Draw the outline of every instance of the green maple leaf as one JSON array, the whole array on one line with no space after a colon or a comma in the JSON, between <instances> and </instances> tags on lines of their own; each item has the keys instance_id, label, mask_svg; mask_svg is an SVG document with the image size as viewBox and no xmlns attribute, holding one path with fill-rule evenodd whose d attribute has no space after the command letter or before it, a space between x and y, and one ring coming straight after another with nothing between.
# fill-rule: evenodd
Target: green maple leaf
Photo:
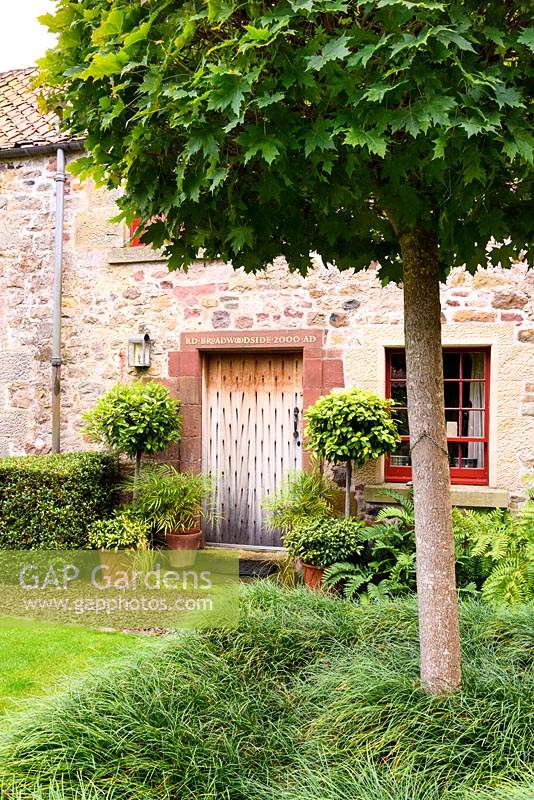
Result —
<instances>
[{"instance_id":1,"label":"green maple leaf","mask_svg":"<svg viewBox=\"0 0 534 800\"><path fill-rule=\"evenodd\" d=\"M350 53L347 43L349 39L348 35L343 35L334 39L330 39L324 46L320 54L313 56L307 58L308 64L307 69L320 70L326 64L331 61L341 59Z\"/></svg>"},{"instance_id":2,"label":"green maple leaf","mask_svg":"<svg viewBox=\"0 0 534 800\"><path fill-rule=\"evenodd\" d=\"M362 47L348 59L347 64L349 67L356 66L360 64L365 68L368 62L377 50L379 46L378 44L370 44Z\"/></svg>"},{"instance_id":3,"label":"green maple leaf","mask_svg":"<svg viewBox=\"0 0 534 800\"><path fill-rule=\"evenodd\" d=\"M494 86L494 92L499 109L506 105L512 107L524 107L524 103L521 94L515 87L507 86L503 83L500 83Z\"/></svg>"},{"instance_id":4,"label":"green maple leaf","mask_svg":"<svg viewBox=\"0 0 534 800\"><path fill-rule=\"evenodd\" d=\"M244 163L247 164L252 158L258 154L270 165L280 153L280 148L281 144L279 140L274 137L265 137L256 139L254 137L250 142L244 154Z\"/></svg>"},{"instance_id":5,"label":"green maple leaf","mask_svg":"<svg viewBox=\"0 0 534 800\"><path fill-rule=\"evenodd\" d=\"M194 133L189 139L185 147L186 152L190 155L193 155L200 151L206 156L216 156L219 150L219 146L213 134L206 132L202 132L198 133Z\"/></svg>"},{"instance_id":6,"label":"green maple leaf","mask_svg":"<svg viewBox=\"0 0 534 800\"><path fill-rule=\"evenodd\" d=\"M447 44L454 43L460 50L472 52L474 53L475 51L471 43L464 37L456 31L446 29L436 34L436 38L443 43Z\"/></svg>"},{"instance_id":7,"label":"green maple leaf","mask_svg":"<svg viewBox=\"0 0 534 800\"><path fill-rule=\"evenodd\" d=\"M270 94L266 94L256 99L255 104L258 108L265 108L271 105L279 102L285 98L285 94L281 92Z\"/></svg>"},{"instance_id":8,"label":"green maple leaf","mask_svg":"<svg viewBox=\"0 0 534 800\"><path fill-rule=\"evenodd\" d=\"M308 133L304 136L305 148L305 155L307 156L315 150L319 150L323 151L335 149L335 144L332 137L332 132L328 123L328 122L319 120Z\"/></svg>"},{"instance_id":9,"label":"green maple leaf","mask_svg":"<svg viewBox=\"0 0 534 800\"><path fill-rule=\"evenodd\" d=\"M518 38L518 42L525 45L534 52L534 27L530 27L523 30Z\"/></svg>"},{"instance_id":10,"label":"green maple leaf","mask_svg":"<svg viewBox=\"0 0 534 800\"><path fill-rule=\"evenodd\" d=\"M345 143L354 146L362 147L366 146L371 154L375 154L384 157L387 149L387 141L384 136L376 131L367 131L351 128L347 133L345 139Z\"/></svg>"},{"instance_id":11,"label":"green maple leaf","mask_svg":"<svg viewBox=\"0 0 534 800\"><path fill-rule=\"evenodd\" d=\"M453 98L446 95L439 95L431 98L425 104L425 111L426 113L435 125L446 125L449 121L449 112L453 110L457 105L457 101Z\"/></svg>"},{"instance_id":12,"label":"green maple leaf","mask_svg":"<svg viewBox=\"0 0 534 800\"><path fill-rule=\"evenodd\" d=\"M468 139L472 137L472 136L482 132L487 128L481 121L471 118L471 119L462 121L458 124L462 129L466 131Z\"/></svg>"},{"instance_id":13,"label":"green maple leaf","mask_svg":"<svg viewBox=\"0 0 534 800\"><path fill-rule=\"evenodd\" d=\"M228 169L220 167L213 170L213 172L209 174L210 181L210 191L213 192L218 188L220 184L224 182L228 174Z\"/></svg>"},{"instance_id":14,"label":"green maple leaf","mask_svg":"<svg viewBox=\"0 0 534 800\"><path fill-rule=\"evenodd\" d=\"M226 240L230 245L234 253L238 253L246 245L251 245L254 238L254 233L251 227L247 226L236 226L231 229Z\"/></svg>"},{"instance_id":15,"label":"green maple leaf","mask_svg":"<svg viewBox=\"0 0 534 800\"><path fill-rule=\"evenodd\" d=\"M99 79L112 76L121 73L123 69L128 62L128 57L124 51L119 51L116 53L108 53L106 54L96 53L88 67L81 73L80 78L85 79L90 78Z\"/></svg>"},{"instance_id":16,"label":"green maple leaf","mask_svg":"<svg viewBox=\"0 0 534 800\"><path fill-rule=\"evenodd\" d=\"M244 90L245 86L240 75L234 75L230 74L220 76L220 85L212 91L207 106L208 110L218 110L222 111L230 107L236 116L238 114L244 99Z\"/></svg>"},{"instance_id":17,"label":"green maple leaf","mask_svg":"<svg viewBox=\"0 0 534 800\"><path fill-rule=\"evenodd\" d=\"M466 185L474 181L484 182L486 176L486 172L481 165L479 160L473 158L467 165L464 171L464 178Z\"/></svg>"},{"instance_id":18,"label":"green maple leaf","mask_svg":"<svg viewBox=\"0 0 534 800\"><path fill-rule=\"evenodd\" d=\"M534 138L528 131L518 131L513 133L514 137L514 141L516 149L516 153L522 157L526 161L531 164L534 162Z\"/></svg>"}]
</instances>

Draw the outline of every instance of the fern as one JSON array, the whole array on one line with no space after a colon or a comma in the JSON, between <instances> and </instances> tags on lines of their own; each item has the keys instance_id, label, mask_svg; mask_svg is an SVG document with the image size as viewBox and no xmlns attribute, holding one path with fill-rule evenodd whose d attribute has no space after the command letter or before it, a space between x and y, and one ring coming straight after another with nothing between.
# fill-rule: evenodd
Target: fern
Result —
<instances>
[{"instance_id":1,"label":"fern","mask_svg":"<svg viewBox=\"0 0 534 800\"><path fill-rule=\"evenodd\" d=\"M484 584L482 592L483 599L493 604L498 603L504 603L508 605L513 605L527 601L534 596L533 589L532 574L529 579L529 571L525 562L519 555L499 562L494 568Z\"/></svg>"},{"instance_id":2,"label":"fern","mask_svg":"<svg viewBox=\"0 0 534 800\"><path fill-rule=\"evenodd\" d=\"M324 588L332 589L342 583L343 587L343 597L348 600L355 600L360 593L363 586L366 584L370 585L372 574L367 573L358 565L348 562L339 562L332 565L325 570L322 584Z\"/></svg>"},{"instance_id":3,"label":"fern","mask_svg":"<svg viewBox=\"0 0 534 800\"><path fill-rule=\"evenodd\" d=\"M498 509L488 513L469 511L461 513L457 512L454 518L457 543L462 540L471 557L479 557L489 564L489 570L482 586L482 596L485 601L494 604L514 605L534 599L534 500L529 500L516 516L507 511Z\"/></svg>"}]
</instances>

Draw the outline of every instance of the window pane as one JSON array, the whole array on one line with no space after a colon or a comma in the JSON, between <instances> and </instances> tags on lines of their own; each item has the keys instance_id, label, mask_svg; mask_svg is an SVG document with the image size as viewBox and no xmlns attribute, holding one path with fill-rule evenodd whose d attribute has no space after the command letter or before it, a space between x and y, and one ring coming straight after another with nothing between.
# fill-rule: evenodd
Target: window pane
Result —
<instances>
[{"instance_id":1,"label":"window pane","mask_svg":"<svg viewBox=\"0 0 534 800\"><path fill-rule=\"evenodd\" d=\"M443 357L444 377L447 379L456 378L460 377L460 353L451 353L444 350Z\"/></svg>"},{"instance_id":2,"label":"window pane","mask_svg":"<svg viewBox=\"0 0 534 800\"><path fill-rule=\"evenodd\" d=\"M449 462L451 467L456 468L460 467L461 453L461 444L456 442L448 442Z\"/></svg>"},{"instance_id":3,"label":"window pane","mask_svg":"<svg viewBox=\"0 0 534 800\"><path fill-rule=\"evenodd\" d=\"M472 443L471 442L462 444L463 451L462 464L462 469L480 469L484 468L484 444L476 442Z\"/></svg>"},{"instance_id":4,"label":"window pane","mask_svg":"<svg viewBox=\"0 0 534 800\"><path fill-rule=\"evenodd\" d=\"M474 437L484 437L484 411L468 411L462 410L461 415L461 436L473 438Z\"/></svg>"},{"instance_id":5,"label":"window pane","mask_svg":"<svg viewBox=\"0 0 534 800\"><path fill-rule=\"evenodd\" d=\"M403 410L394 410L392 415L397 425L397 430L401 436L409 436L408 415L407 410L401 409Z\"/></svg>"},{"instance_id":6,"label":"window pane","mask_svg":"<svg viewBox=\"0 0 534 800\"><path fill-rule=\"evenodd\" d=\"M451 468L474 469L480 469L484 468L484 443L466 443L448 442L449 460Z\"/></svg>"},{"instance_id":7,"label":"window pane","mask_svg":"<svg viewBox=\"0 0 534 800\"><path fill-rule=\"evenodd\" d=\"M469 381L462 384L462 407L467 409L472 408L485 408L485 381Z\"/></svg>"},{"instance_id":8,"label":"window pane","mask_svg":"<svg viewBox=\"0 0 534 800\"><path fill-rule=\"evenodd\" d=\"M464 379L481 379L485 377L485 354L481 352L477 352L475 353L464 353L463 358L462 375Z\"/></svg>"},{"instance_id":9,"label":"window pane","mask_svg":"<svg viewBox=\"0 0 534 800\"><path fill-rule=\"evenodd\" d=\"M450 408L459 408L460 390L460 383L455 381L453 381L444 383L444 391L445 407Z\"/></svg>"},{"instance_id":10,"label":"window pane","mask_svg":"<svg viewBox=\"0 0 534 800\"><path fill-rule=\"evenodd\" d=\"M406 379L406 362L404 353L391 353L391 360L390 375L392 379Z\"/></svg>"},{"instance_id":11,"label":"window pane","mask_svg":"<svg viewBox=\"0 0 534 800\"><path fill-rule=\"evenodd\" d=\"M392 382L391 385L391 397L397 405L403 406L407 406L406 384L403 381L402 383Z\"/></svg>"},{"instance_id":12,"label":"window pane","mask_svg":"<svg viewBox=\"0 0 534 800\"><path fill-rule=\"evenodd\" d=\"M445 414L446 420L447 438L456 438L460 435L459 432L459 411L455 409L451 410L446 410Z\"/></svg>"},{"instance_id":13,"label":"window pane","mask_svg":"<svg viewBox=\"0 0 534 800\"><path fill-rule=\"evenodd\" d=\"M403 441L394 453L390 455L390 463L392 467L406 467L411 465L410 448L410 441Z\"/></svg>"}]
</instances>

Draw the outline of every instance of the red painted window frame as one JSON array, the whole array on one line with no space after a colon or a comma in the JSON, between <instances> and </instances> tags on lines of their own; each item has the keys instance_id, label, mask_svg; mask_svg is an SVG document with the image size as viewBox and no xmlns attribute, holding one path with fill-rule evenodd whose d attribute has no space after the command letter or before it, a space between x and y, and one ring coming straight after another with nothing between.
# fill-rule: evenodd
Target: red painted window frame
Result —
<instances>
[{"instance_id":1,"label":"red painted window frame","mask_svg":"<svg viewBox=\"0 0 534 800\"><path fill-rule=\"evenodd\" d=\"M471 469L454 467L450 468L451 484L474 485L489 485L489 450L490 438L489 434L490 414L491 349L487 347L466 347L444 347L442 352L462 354L466 353L481 352L485 354L484 393L484 437L449 437L447 442L459 442L463 443L476 442L482 442L484 446L484 467L479 469ZM389 456L385 457L385 481L404 483L412 479L412 471L411 466L392 466ZM394 354L404 354L404 348L386 348L386 397L391 398L391 359ZM459 394L460 412L462 409L462 394L463 375L460 371L460 379L446 379L447 381L460 383ZM402 436L402 441L409 441L409 436Z\"/></svg>"},{"instance_id":2,"label":"red painted window frame","mask_svg":"<svg viewBox=\"0 0 534 800\"><path fill-rule=\"evenodd\" d=\"M141 218L135 218L129 227L129 245L132 247L142 246L141 237L135 235L140 226L141 222Z\"/></svg>"}]
</instances>

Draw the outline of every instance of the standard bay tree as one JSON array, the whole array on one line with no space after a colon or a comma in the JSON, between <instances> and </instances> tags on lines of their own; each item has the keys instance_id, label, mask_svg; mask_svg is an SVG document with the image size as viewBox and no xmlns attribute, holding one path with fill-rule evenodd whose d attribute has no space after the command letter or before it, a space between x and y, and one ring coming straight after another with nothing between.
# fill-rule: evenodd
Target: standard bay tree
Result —
<instances>
[{"instance_id":1,"label":"standard bay tree","mask_svg":"<svg viewBox=\"0 0 534 800\"><path fill-rule=\"evenodd\" d=\"M125 219L142 218L145 242L165 247L171 269L188 267L202 248L205 258L221 258L256 271L281 253L292 269L307 270L312 250L339 267L363 268L373 259L380 260L382 279L404 282L408 402L415 504L422 683L430 693L454 691L461 679L448 463L443 404L439 280L451 266L465 263L470 270L486 262L486 244L491 238L512 243L498 252L505 267L513 250L527 249L534 235L533 181L533 139L534 28L531 0L451 0L383 0L359 3L348 0L207 0L58 0L56 14L44 20L60 39L42 62L41 78L50 108L58 108L71 135L86 136L87 155L78 161L77 170L123 192L118 204Z\"/></svg>"}]
</instances>

